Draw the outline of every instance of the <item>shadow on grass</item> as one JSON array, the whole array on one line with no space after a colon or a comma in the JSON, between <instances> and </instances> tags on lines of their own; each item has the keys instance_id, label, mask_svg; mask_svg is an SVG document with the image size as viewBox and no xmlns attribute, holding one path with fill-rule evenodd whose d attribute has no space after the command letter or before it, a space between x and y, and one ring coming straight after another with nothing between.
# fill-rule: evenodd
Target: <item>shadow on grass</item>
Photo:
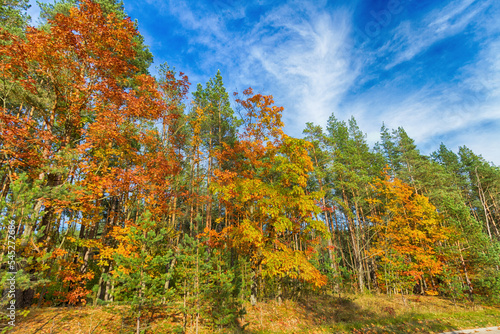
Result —
<instances>
[{"instance_id":1,"label":"shadow on grass","mask_svg":"<svg viewBox=\"0 0 500 334\"><path fill-rule=\"evenodd\" d=\"M371 323L354 323L345 327L346 332L370 334L381 333L439 333L459 329L444 320L431 319L419 320L418 315L414 317L410 314L407 315L390 318L379 317L372 320Z\"/></svg>"},{"instance_id":2,"label":"shadow on grass","mask_svg":"<svg viewBox=\"0 0 500 334\"><path fill-rule=\"evenodd\" d=\"M200 318L200 333L244 333L248 334L295 333L364 333L368 334L381 333L438 333L465 328L491 327L498 324L500 317L500 309L486 308L478 310L471 310L465 307L448 308L444 302L439 303L435 298L414 297L405 302L385 296L360 295L354 297L312 296L296 301L287 300L281 303L271 300L260 302L254 307L248 306L246 316L232 328L210 329L205 321ZM122 334L135 332L135 319L126 305L116 305L112 307L52 308L33 310L14 333L92 333L102 333ZM158 308L149 312L143 311L141 315L141 325L149 333L167 333L182 332L182 319L178 309L170 309ZM194 325L192 317L188 327L188 333L194 332Z\"/></svg>"},{"instance_id":3,"label":"shadow on grass","mask_svg":"<svg viewBox=\"0 0 500 334\"><path fill-rule=\"evenodd\" d=\"M361 321L372 318L376 315L370 311L362 309L359 305L355 303L353 299L347 298L343 298L322 296L316 296L311 299L302 299L298 301L298 305L304 309L313 321L315 325L321 325L327 323L352 322Z\"/></svg>"},{"instance_id":4,"label":"shadow on grass","mask_svg":"<svg viewBox=\"0 0 500 334\"><path fill-rule=\"evenodd\" d=\"M302 299L297 302L298 312L305 314L309 320L310 330L314 328L314 332L323 332L334 333L338 332L357 333L437 333L459 329L452 325L449 321L442 319L427 319L423 314L411 312L407 312L398 315L396 310L392 307L381 303L373 307L368 308L360 305L355 300L348 297L316 296L315 297ZM244 333L266 333L269 331L263 330L249 330ZM297 332L309 333L308 329L304 328L304 330ZM295 333L298 331L291 331Z\"/></svg>"}]
</instances>

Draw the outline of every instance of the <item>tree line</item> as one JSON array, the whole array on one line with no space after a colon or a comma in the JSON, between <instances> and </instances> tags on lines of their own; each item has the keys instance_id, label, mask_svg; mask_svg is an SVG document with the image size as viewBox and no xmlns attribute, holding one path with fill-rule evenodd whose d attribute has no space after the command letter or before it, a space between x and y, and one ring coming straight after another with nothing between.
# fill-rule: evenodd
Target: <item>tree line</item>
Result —
<instances>
[{"instance_id":1,"label":"tree line","mask_svg":"<svg viewBox=\"0 0 500 334\"><path fill-rule=\"evenodd\" d=\"M2 284L8 277L4 274L8 261L16 258L16 307L52 305L130 303L139 333L145 313L165 308L181 317L181 330L202 324L216 328L230 326L244 313L243 301L295 299L310 293L333 294L370 291L391 294L437 294L452 298L499 302L500 290L500 169L463 145L456 154L442 144L436 152L423 156L403 128L392 130L382 126L380 141L372 148L353 117L346 122L331 116L325 129L308 122L302 140L283 133L282 108L275 105L272 95L256 94L250 89L235 95L232 104L219 72L204 85L198 84L190 99L188 76L164 64L156 78L147 73L153 58L137 28L124 11L123 4L113 0L64 0L41 6L42 23L37 27L28 26L27 0L10 1L1 9L0 76L0 211L2 240L7 240L9 224L15 223L16 255L9 254L5 241L2 250Z\"/></svg>"}]
</instances>

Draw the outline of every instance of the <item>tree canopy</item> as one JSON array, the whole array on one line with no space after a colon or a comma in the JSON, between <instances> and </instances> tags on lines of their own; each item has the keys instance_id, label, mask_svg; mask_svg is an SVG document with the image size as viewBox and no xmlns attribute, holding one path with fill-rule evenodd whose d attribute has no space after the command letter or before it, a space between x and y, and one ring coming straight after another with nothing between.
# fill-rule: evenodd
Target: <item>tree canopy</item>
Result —
<instances>
[{"instance_id":1,"label":"tree canopy","mask_svg":"<svg viewBox=\"0 0 500 334\"><path fill-rule=\"evenodd\" d=\"M308 122L302 140L284 134L283 108L275 105L274 97L245 90L232 104L220 71L204 85L198 84L190 99L188 76L164 64L155 78L148 73L153 58L135 24L128 18L120 1L63 0L41 6L42 26L28 27L27 1L8 1L0 9L0 98L0 232L3 240L15 235L15 254L3 246L1 267L17 274L16 306L129 302L139 333L144 323L144 310L158 307L179 310L183 330L204 320L207 326L221 329L234 323L243 311L243 300L297 298L306 293L339 293L343 291L378 291L389 294L439 294L452 297L498 301L500 294L500 170L464 146L455 153L442 144L437 151L425 157L404 129L381 128L381 142L371 148L354 118L342 122L332 114L325 129ZM2 270L1 282L7 281L9 271Z\"/></svg>"}]
</instances>

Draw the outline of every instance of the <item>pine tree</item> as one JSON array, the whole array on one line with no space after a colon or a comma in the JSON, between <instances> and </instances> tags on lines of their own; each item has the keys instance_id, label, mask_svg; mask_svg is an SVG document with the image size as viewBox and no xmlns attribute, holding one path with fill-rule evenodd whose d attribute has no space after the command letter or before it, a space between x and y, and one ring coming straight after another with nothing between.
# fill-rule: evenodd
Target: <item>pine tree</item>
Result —
<instances>
[{"instance_id":1,"label":"pine tree","mask_svg":"<svg viewBox=\"0 0 500 334\"><path fill-rule=\"evenodd\" d=\"M220 161L216 159L216 155L225 149L225 144L232 148L236 140L236 130L240 123L235 116L229 101L229 96L224 87L222 77L219 70L215 77L210 79L206 84L205 88L198 84L197 89L193 94L195 108L200 108L204 115L201 125L200 135L206 153L207 161L207 181L206 185L207 193L206 216L205 228L212 229L212 222L222 217L223 213L225 209L219 205L214 205L214 200L213 195L210 190L213 178L213 171L216 169L225 169L233 162L227 161ZM215 220L213 216L219 216ZM219 230L223 227L224 226L219 226Z\"/></svg>"},{"instance_id":2,"label":"pine tree","mask_svg":"<svg viewBox=\"0 0 500 334\"><path fill-rule=\"evenodd\" d=\"M25 31L27 25L30 20L27 10L30 6L28 0L9 0L7 1L3 0L0 9L0 29L4 29L10 33L19 36L23 35ZM6 40L2 40L0 43L4 43Z\"/></svg>"},{"instance_id":3,"label":"pine tree","mask_svg":"<svg viewBox=\"0 0 500 334\"><path fill-rule=\"evenodd\" d=\"M341 210L348 235L345 242L349 254L352 259L350 264L355 270L358 288L363 292L366 283L371 283L369 257L364 254L369 248L369 221L367 217L371 209L366 203L370 190L367 185L383 166L380 163L380 156L370 151L365 139L365 135L360 130L354 118L349 119L349 124L338 120L332 115L329 120L327 128L328 132L327 141L332 157L329 171L333 177L334 191L336 204Z\"/></svg>"}]
</instances>

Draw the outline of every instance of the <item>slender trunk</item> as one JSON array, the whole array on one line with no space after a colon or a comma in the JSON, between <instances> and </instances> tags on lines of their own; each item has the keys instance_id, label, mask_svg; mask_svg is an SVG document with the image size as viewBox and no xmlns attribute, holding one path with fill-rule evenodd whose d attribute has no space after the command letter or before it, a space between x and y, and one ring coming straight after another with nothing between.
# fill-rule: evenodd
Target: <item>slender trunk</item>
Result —
<instances>
[{"instance_id":1,"label":"slender trunk","mask_svg":"<svg viewBox=\"0 0 500 334\"><path fill-rule=\"evenodd\" d=\"M364 275L362 259L359 241L359 229L355 225L355 223L351 217L347 214L346 216L348 221L349 228L354 254L355 267L357 271L357 276L359 288L361 293L365 292L364 291ZM343 197L344 201L345 209L347 212L349 209L349 205L348 201L347 196L344 189L342 188Z\"/></svg>"},{"instance_id":2,"label":"slender trunk","mask_svg":"<svg viewBox=\"0 0 500 334\"><path fill-rule=\"evenodd\" d=\"M189 234L192 238L193 234L193 229L194 209L194 199L195 197L193 192L194 188L194 171L195 161L193 158L190 168L190 190L189 195L190 193L189 208L189 216L190 221L189 226L190 230Z\"/></svg>"},{"instance_id":3,"label":"slender trunk","mask_svg":"<svg viewBox=\"0 0 500 334\"><path fill-rule=\"evenodd\" d=\"M250 277L251 283L251 287L250 302L252 306L255 306L257 301L257 280L256 269L252 267Z\"/></svg>"},{"instance_id":4,"label":"slender trunk","mask_svg":"<svg viewBox=\"0 0 500 334\"><path fill-rule=\"evenodd\" d=\"M360 269L359 275L364 277L360 280L359 279L360 285L365 283L365 279L364 275L367 274L367 282L369 282L370 278L368 273L368 269L366 261L367 257L363 256L363 250L367 247L365 235L362 231L362 222L360 214L359 215L360 210L358 205L357 200L354 200L354 204L355 208L357 225L355 223L356 238L357 242L359 267ZM364 288L360 286L360 291L363 292ZM360 243L363 242L363 244Z\"/></svg>"},{"instance_id":5,"label":"slender trunk","mask_svg":"<svg viewBox=\"0 0 500 334\"><path fill-rule=\"evenodd\" d=\"M458 249L460 253L460 259L464 273L467 285L469 290L469 295L472 302L473 300L473 289L471 281L470 281L468 273L467 268L465 261L463 257L462 250L460 243L461 242L457 242Z\"/></svg>"},{"instance_id":6,"label":"slender trunk","mask_svg":"<svg viewBox=\"0 0 500 334\"><path fill-rule=\"evenodd\" d=\"M140 334L140 323L141 309L139 305L139 309L138 314L136 320L136 334Z\"/></svg>"},{"instance_id":7,"label":"slender trunk","mask_svg":"<svg viewBox=\"0 0 500 334\"><path fill-rule=\"evenodd\" d=\"M195 283L196 303L196 323L195 328L196 334L198 334L199 328L200 303L199 282L199 244L197 245L196 262L196 268Z\"/></svg>"},{"instance_id":8,"label":"slender trunk","mask_svg":"<svg viewBox=\"0 0 500 334\"><path fill-rule=\"evenodd\" d=\"M493 196L489 190L488 193L488 194L492 201L492 203L489 207L488 205L488 211L490 214L491 221L495 229L495 230L497 237L500 237L500 232L497 225L496 220L498 220L498 218L500 214L500 208L498 207L496 202ZM490 207L493 207L494 208L493 213L491 212Z\"/></svg>"},{"instance_id":9,"label":"slender trunk","mask_svg":"<svg viewBox=\"0 0 500 334\"><path fill-rule=\"evenodd\" d=\"M171 225L175 230L176 224L176 220L177 202L177 196L174 195L173 202L172 212L171 217Z\"/></svg>"},{"instance_id":10,"label":"slender trunk","mask_svg":"<svg viewBox=\"0 0 500 334\"><path fill-rule=\"evenodd\" d=\"M211 230L211 220L212 200L212 196L210 188L211 183L212 165L213 161L212 152L212 133L210 130L209 149L209 157L207 175L207 193L208 199L207 208L206 225L206 229Z\"/></svg>"},{"instance_id":11,"label":"slender trunk","mask_svg":"<svg viewBox=\"0 0 500 334\"><path fill-rule=\"evenodd\" d=\"M167 274L169 271L173 271L177 260L176 256L175 255L169 266L167 270ZM167 278L164 285L164 295L168 292L170 285L170 278ZM162 299L162 303L165 304L166 302L166 300L165 295Z\"/></svg>"},{"instance_id":12,"label":"slender trunk","mask_svg":"<svg viewBox=\"0 0 500 334\"><path fill-rule=\"evenodd\" d=\"M7 174L5 174L2 178L1 184L2 184L0 192L0 198L4 198L6 197L10 187L10 180Z\"/></svg>"},{"instance_id":13,"label":"slender trunk","mask_svg":"<svg viewBox=\"0 0 500 334\"><path fill-rule=\"evenodd\" d=\"M335 240L337 245L340 252L342 262L345 267L346 265L346 261L345 256L342 245L342 241L340 237L340 233L337 232L336 234L336 238ZM340 231L339 226L338 218L336 212L333 215L335 222L335 231Z\"/></svg>"},{"instance_id":14,"label":"slender trunk","mask_svg":"<svg viewBox=\"0 0 500 334\"><path fill-rule=\"evenodd\" d=\"M110 301L111 299L111 281L109 277L105 284L105 289L104 300L106 301ZM110 265L108 272L112 272L112 265Z\"/></svg>"},{"instance_id":15,"label":"slender trunk","mask_svg":"<svg viewBox=\"0 0 500 334\"><path fill-rule=\"evenodd\" d=\"M490 240L492 240L492 236L488 217L487 205L481 185L479 177L477 170L476 166L475 171L477 182L478 193L484 212L485 218L485 222Z\"/></svg>"}]
</instances>

